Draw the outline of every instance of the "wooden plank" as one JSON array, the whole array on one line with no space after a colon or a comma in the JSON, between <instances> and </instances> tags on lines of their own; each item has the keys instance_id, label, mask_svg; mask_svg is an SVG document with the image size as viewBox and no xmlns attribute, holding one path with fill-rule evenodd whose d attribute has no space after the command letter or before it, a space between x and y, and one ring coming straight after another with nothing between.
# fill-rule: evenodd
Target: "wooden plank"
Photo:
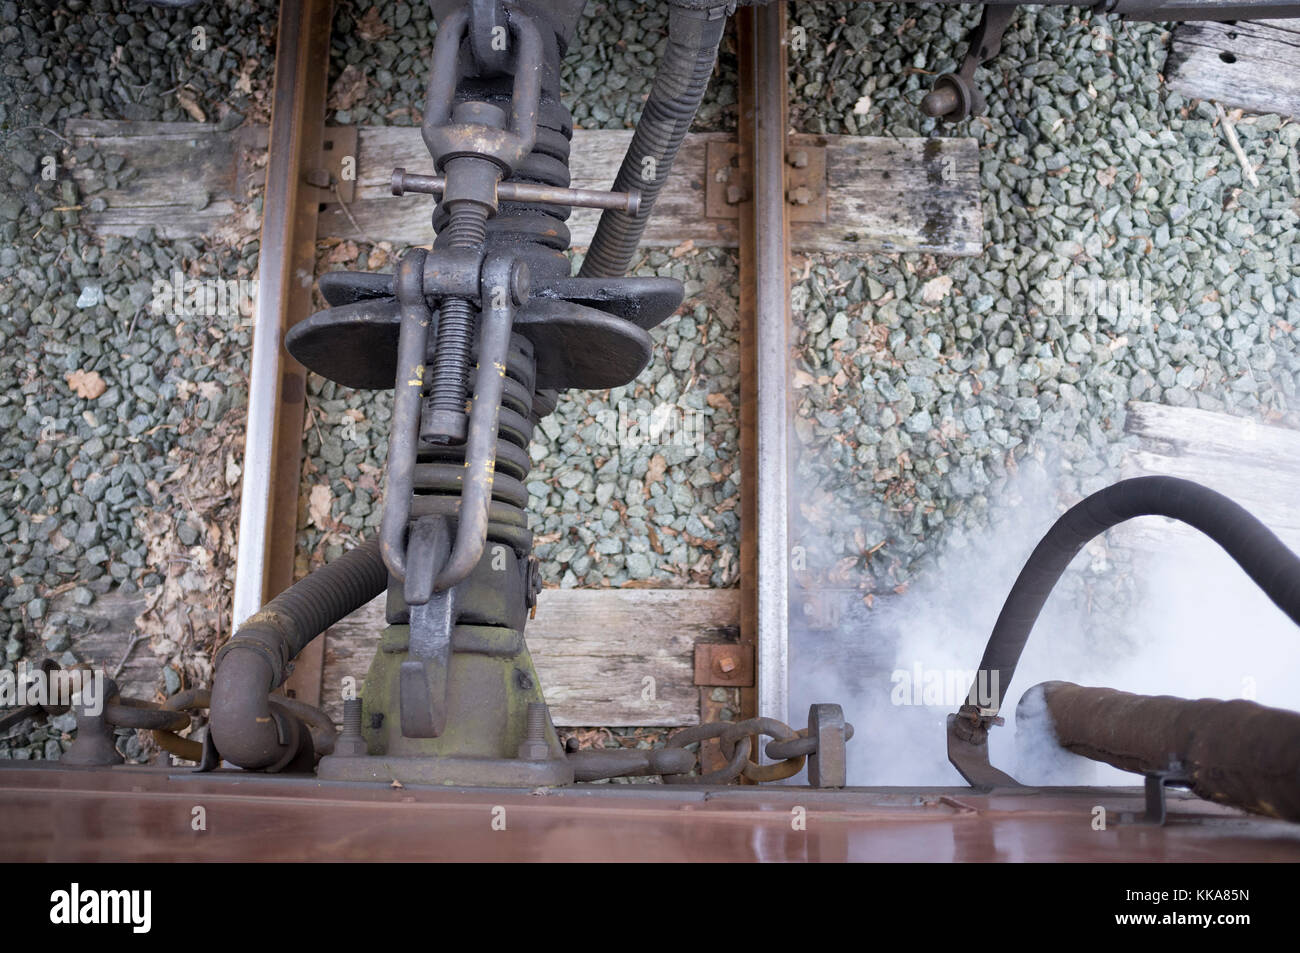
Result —
<instances>
[{"instance_id":1,"label":"wooden plank","mask_svg":"<svg viewBox=\"0 0 1300 953\"><path fill-rule=\"evenodd\" d=\"M1218 101L1226 107L1239 107L1251 112L1280 114L1300 118L1300 22L1293 20L1236 21L1235 23L1189 22L1180 24L1175 30L1164 70L1167 86L1189 98Z\"/></svg>"},{"instance_id":2,"label":"wooden plank","mask_svg":"<svg viewBox=\"0 0 1300 953\"><path fill-rule=\"evenodd\" d=\"M107 203L105 211L84 210L81 221L101 234L134 235L139 228L150 226L165 240L215 235L240 227L249 233L258 229L259 217L245 206L251 187L265 171L257 169L257 159L267 149L268 131L265 126L247 126L233 132L222 132L216 124L111 121L73 118L65 124L64 134L75 146L90 145L106 157L120 156L125 160L110 187L105 172L69 161L72 177L88 202L99 197Z\"/></svg>"},{"instance_id":3,"label":"wooden plank","mask_svg":"<svg viewBox=\"0 0 1300 953\"><path fill-rule=\"evenodd\" d=\"M978 147L967 138L921 139L795 135L790 145L821 145L827 149L828 223L793 223L792 244L797 251L831 253L926 251L951 255L977 255L982 249ZM83 212L82 222L99 233L129 235L147 224L169 239L210 235L232 227L247 210L240 203L258 169L255 159L266 130L254 126L223 134L210 124L121 123L70 120L64 134L76 144L92 141L104 153L124 156L135 177L117 188L93 193L107 200L107 210ZM393 167L429 172L430 159L416 127L361 127L355 198L346 214L338 204L327 205L319 217L318 236L426 245L432 238L429 222L433 200L424 195L391 196L390 181ZM645 234L646 246L674 247L689 239L699 246L738 246L738 220L705 218L704 199L707 142L732 140L729 133L689 134ZM608 189L632 134L630 130L577 130L572 148L572 186ZM575 248L588 245L600 215L596 210L574 210L569 222ZM82 168L75 172L83 186L104 173Z\"/></svg>"},{"instance_id":4,"label":"wooden plank","mask_svg":"<svg viewBox=\"0 0 1300 953\"><path fill-rule=\"evenodd\" d=\"M546 589L540 594L537 615L526 628L526 637L556 723L563 726L675 726L699 723L700 695L693 678L694 645L700 641L733 641L737 638L740 600L737 589ZM376 599L331 629L326 638L324 662L324 707L338 723L341 719L341 680L350 675L361 688L384 624L383 598Z\"/></svg>"},{"instance_id":5,"label":"wooden plank","mask_svg":"<svg viewBox=\"0 0 1300 953\"><path fill-rule=\"evenodd\" d=\"M1146 402L1130 403L1125 431L1138 439L1138 446L1126 452L1121 468L1124 478L1147 475L1168 475L1196 481L1227 495L1269 526L1287 545L1300 552L1300 432L1241 417L1193 408L1181 408ZM1167 520L1143 519L1112 531L1112 542L1131 547L1163 550L1180 546L1197 531Z\"/></svg>"},{"instance_id":6,"label":"wooden plank","mask_svg":"<svg viewBox=\"0 0 1300 953\"><path fill-rule=\"evenodd\" d=\"M162 662L151 650L147 639L141 639L127 656L127 650L137 631L135 620L146 609L147 601L143 593L125 594L115 589L97 597L89 607L76 606L68 593L55 597L50 605L53 610L74 613L87 618L88 630L73 633L71 649L78 660L103 669L110 677L122 663L121 673L116 680L124 697L152 701L161 683L160 675Z\"/></svg>"}]
</instances>

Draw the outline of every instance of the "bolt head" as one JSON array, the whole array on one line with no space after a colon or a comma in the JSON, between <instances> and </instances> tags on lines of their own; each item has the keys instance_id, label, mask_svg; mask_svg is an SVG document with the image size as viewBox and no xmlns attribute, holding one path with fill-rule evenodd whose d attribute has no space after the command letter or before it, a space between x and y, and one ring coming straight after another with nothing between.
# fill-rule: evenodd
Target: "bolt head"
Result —
<instances>
[{"instance_id":1,"label":"bolt head","mask_svg":"<svg viewBox=\"0 0 1300 953\"><path fill-rule=\"evenodd\" d=\"M525 741L519 746L518 755L519 760L534 761L544 761L550 759L550 747L545 741Z\"/></svg>"},{"instance_id":2,"label":"bolt head","mask_svg":"<svg viewBox=\"0 0 1300 953\"><path fill-rule=\"evenodd\" d=\"M361 736L353 737L343 734L336 741L332 756L339 757L363 757L369 754L365 740Z\"/></svg>"},{"instance_id":3,"label":"bolt head","mask_svg":"<svg viewBox=\"0 0 1300 953\"><path fill-rule=\"evenodd\" d=\"M731 656L722 656L716 660L715 665L723 674L727 674L735 670L737 666L735 659Z\"/></svg>"},{"instance_id":4,"label":"bolt head","mask_svg":"<svg viewBox=\"0 0 1300 953\"><path fill-rule=\"evenodd\" d=\"M796 150L788 155L788 162L792 167L801 169L807 167L809 163L809 158L806 150Z\"/></svg>"},{"instance_id":5,"label":"bolt head","mask_svg":"<svg viewBox=\"0 0 1300 953\"><path fill-rule=\"evenodd\" d=\"M727 186L726 197L727 204L738 204L744 201L747 196L746 190L740 184L731 184Z\"/></svg>"}]
</instances>

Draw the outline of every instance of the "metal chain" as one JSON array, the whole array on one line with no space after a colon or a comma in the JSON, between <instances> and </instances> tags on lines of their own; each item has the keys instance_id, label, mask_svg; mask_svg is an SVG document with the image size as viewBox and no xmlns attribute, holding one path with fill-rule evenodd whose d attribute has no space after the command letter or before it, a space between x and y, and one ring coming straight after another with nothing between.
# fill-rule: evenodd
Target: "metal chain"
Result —
<instances>
[{"instance_id":1,"label":"metal chain","mask_svg":"<svg viewBox=\"0 0 1300 953\"><path fill-rule=\"evenodd\" d=\"M819 742L807 728L796 730L776 719L759 717L736 722L713 722L687 728L672 736L665 745L670 748L681 748L710 739L718 739L720 751L728 762L726 766L715 771L692 774L662 775L665 784L729 784L742 776L754 782L768 782L782 780L795 776L804 768L807 757L818 754ZM751 758L752 736L766 736L773 739L762 750L774 763L763 765ZM843 741L847 742L853 735L853 726L845 723ZM697 754L697 771L702 767Z\"/></svg>"}]
</instances>

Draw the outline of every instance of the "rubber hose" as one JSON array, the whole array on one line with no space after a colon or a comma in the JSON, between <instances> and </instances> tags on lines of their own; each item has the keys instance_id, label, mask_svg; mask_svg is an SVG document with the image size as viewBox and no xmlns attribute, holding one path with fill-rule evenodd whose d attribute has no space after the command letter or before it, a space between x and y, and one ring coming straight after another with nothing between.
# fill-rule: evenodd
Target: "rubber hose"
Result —
<instances>
[{"instance_id":1,"label":"rubber hose","mask_svg":"<svg viewBox=\"0 0 1300 953\"><path fill-rule=\"evenodd\" d=\"M277 769L292 760L298 747L310 737L306 729L289 713L282 710L273 718L267 696L286 679L290 662L315 637L386 590L389 575L380 555L378 539L371 539L294 584L245 621L217 655L211 700L210 731L219 754L227 761L248 769Z\"/></svg>"},{"instance_id":2,"label":"rubber hose","mask_svg":"<svg viewBox=\"0 0 1300 953\"><path fill-rule=\"evenodd\" d=\"M690 10L670 0L668 47L658 66L651 90L612 189L618 193L636 189L642 194L639 209L636 214L608 209L604 211L578 274L583 277L623 277L631 264L660 191L667 180L678 151L700 106L713 70L726 23L725 8L714 7L710 10Z\"/></svg>"},{"instance_id":3,"label":"rubber hose","mask_svg":"<svg viewBox=\"0 0 1300 953\"><path fill-rule=\"evenodd\" d=\"M1179 520L1206 535L1221 547L1292 621L1300 626L1300 558L1258 519L1226 496L1191 481L1158 475L1124 480L1087 497L1060 517L1030 555L1002 607L979 667L1004 697L1035 621L1062 573L1087 543L1115 525L1140 516L1157 515Z\"/></svg>"}]
</instances>

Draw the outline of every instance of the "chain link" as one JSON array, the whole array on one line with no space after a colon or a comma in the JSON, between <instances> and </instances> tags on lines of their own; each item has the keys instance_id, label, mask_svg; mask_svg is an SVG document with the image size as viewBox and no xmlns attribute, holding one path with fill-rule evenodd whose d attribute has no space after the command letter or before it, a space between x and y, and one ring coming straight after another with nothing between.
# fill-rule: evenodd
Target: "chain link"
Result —
<instances>
[{"instance_id":1,"label":"chain link","mask_svg":"<svg viewBox=\"0 0 1300 953\"><path fill-rule=\"evenodd\" d=\"M683 729L668 740L667 747L681 748L710 739L718 739L720 750L727 763L722 769L694 774L663 775L663 782L670 784L730 784L742 776L754 782L769 782L787 779L796 775L804 768L807 758L817 754L820 741L806 728L797 730L775 719L760 717L736 722L711 722ZM762 749L774 763L763 765L751 758L754 736L765 736L773 739ZM853 736L853 725L845 724L844 742ZM697 771L701 764L697 754Z\"/></svg>"}]
</instances>

